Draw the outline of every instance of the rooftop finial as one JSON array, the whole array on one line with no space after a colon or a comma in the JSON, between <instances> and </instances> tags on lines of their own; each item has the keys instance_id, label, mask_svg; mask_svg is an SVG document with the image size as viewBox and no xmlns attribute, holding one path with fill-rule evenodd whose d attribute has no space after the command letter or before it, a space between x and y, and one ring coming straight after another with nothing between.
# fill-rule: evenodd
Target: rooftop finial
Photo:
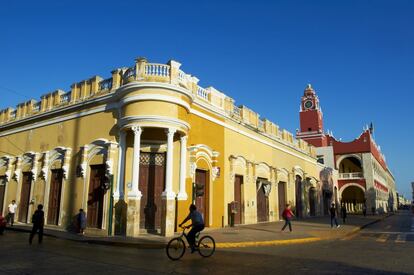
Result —
<instances>
[{"instance_id":1,"label":"rooftop finial","mask_svg":"<svg viewBox=\"0 0 414 275\"><path fill-rule=\"evenodd\" d=\"M307 84L307 85L304 92L305 92L305 95L310 95L315 94L315 92L311 85L312 84Z\"/></svg>"}]
</instances>

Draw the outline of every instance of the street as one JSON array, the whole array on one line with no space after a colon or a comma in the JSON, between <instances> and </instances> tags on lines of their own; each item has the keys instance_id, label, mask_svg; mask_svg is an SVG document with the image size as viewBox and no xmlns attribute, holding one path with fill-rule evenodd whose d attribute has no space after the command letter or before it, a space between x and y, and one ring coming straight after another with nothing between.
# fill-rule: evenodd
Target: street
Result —
<instances>
[{"instance_id":1,"label":"street","mask_svg":"<svg viewBox=\"0 0 414 275\"><path fill-rule=\"evenodd\" d=\"M181 261L173 262L168 259L163 249L142 249L95 245L45 237L43 244L38 245L36 237L32 246L28 245L28 234L8 231L0 239L1 244L0 274L111 274L115 272L119 274L152 274L156 273L191 274L201 273L224 274L244 273L253 274L275 273L312 274L414 274L414 263L412 256L414 252L414 216L408 211L401 211L396 214L368 227L356 234L339 240L322 241L313 243L305 244L229 249L219 249L212 258L203 259L197 254L185 254Z\"/></svg>"}]
</instances>

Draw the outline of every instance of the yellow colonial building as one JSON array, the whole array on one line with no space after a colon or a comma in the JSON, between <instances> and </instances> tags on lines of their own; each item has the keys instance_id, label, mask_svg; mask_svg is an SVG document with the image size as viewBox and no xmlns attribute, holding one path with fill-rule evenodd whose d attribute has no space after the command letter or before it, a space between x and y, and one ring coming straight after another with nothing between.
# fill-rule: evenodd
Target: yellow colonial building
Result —
<instances>
[{"instance_id":1,"label":"yellow colonial building","mask_svg":"<svg viewBox=\"0 0 414 275\"><path fill-rule=\"evenodd\" d=\"M228 226L231 212L237 225L279 220L285 204L289 202L305 216L321 214L321 185L318 174L325 168L316 161L315 150L304 141L295 139L293 135L244 106L236 106L233 99L212 87L203 88L198 85L198 79L182 71L180 63L173 61L163 64L150 63L144 58L138 58L132 67L115 69L107 80L98 76L73 84L68 92L59 90L43 95L40 101L31 100L1 111L0 116L0 211L5 214L10 200L16 200L18 205L16 217L20 223L28 223L37 203L45 205L46 227L70 231L76 224L76 215L81 207L87 214L87 234L136 236L145 232L172 235L188 212L188 206L194 202L203 214L208 227Z\"/></svg>"}]
</instances>

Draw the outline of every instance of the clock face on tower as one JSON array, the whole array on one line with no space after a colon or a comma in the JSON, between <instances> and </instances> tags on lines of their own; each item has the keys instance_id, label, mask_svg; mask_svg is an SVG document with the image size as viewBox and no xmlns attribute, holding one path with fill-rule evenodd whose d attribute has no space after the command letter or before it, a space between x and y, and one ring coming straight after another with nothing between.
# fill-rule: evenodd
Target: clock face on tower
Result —
<instances>
[{"instance_id":1,"label":"clock face on tower","mask_svg":"<svg viewBox=\"0 0 414 275\"><path fill-rule=\"evenodd\" d=\"M305 109L309 109L313 107L313 102L311 100L307 100L304 104Z\"/></svg>"}]
</instances>

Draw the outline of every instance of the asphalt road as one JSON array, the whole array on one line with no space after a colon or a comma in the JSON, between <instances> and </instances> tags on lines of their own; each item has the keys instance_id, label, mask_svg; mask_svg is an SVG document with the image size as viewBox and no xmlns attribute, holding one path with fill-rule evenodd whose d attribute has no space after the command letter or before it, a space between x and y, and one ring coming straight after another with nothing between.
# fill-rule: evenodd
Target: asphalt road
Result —
<instances>
[{"instance_id":1,"label":"asphalt road","mask_svg":"<svg viewBox=\"0 0 414 275\"><path fill-rule=\"evenodd\" d=\"M414 274L414 216L406 210L390 217L381 222L368 227L355 235L341 240L316 242L307 244L278 246L254 248L221 249L211 258L204 259L197 254L185 254L182 260L175 262L170 261L166 256L164 250L156 249L141 249L114 247L73 242L45 237L43 245L39 245L35 242L29 247L27 233L6 232L5 236L0 236L0 274L114 274L152 274L156 273L191 274L209 273L216 274L261 274L265 273L282 274Z\"/></svg>"}]
</instances>

